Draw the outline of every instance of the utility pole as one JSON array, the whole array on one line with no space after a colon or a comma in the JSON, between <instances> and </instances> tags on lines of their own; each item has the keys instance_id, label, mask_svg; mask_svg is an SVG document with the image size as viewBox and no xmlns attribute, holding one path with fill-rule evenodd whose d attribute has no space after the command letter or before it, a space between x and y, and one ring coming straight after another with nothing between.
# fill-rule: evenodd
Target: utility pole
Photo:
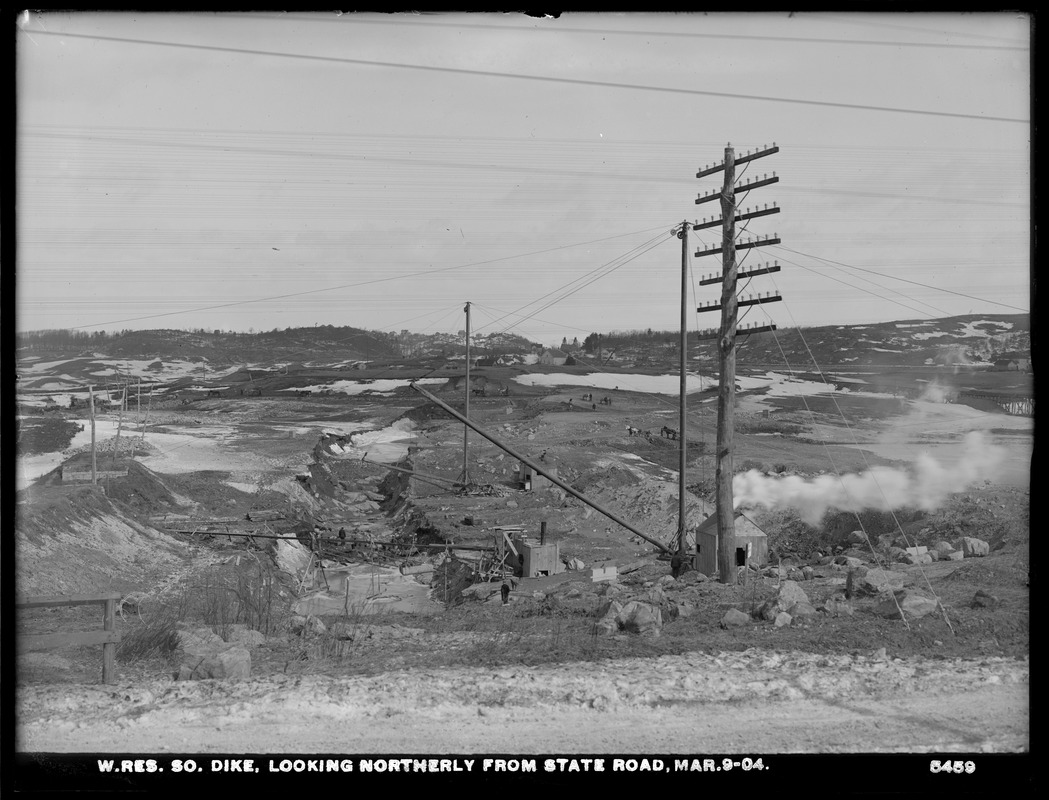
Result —
<instances>
[{"instance_id":1,"label":"utility pole","mask_svg":"<svg viewBox=\"0 0 1049 800\"><path fill-rule=\"evenodd\" d=\"M730 146L725 148L723 189L720 201L723 219L722 254L723 271L721 333L718 343L719 359L719 382L715 480L718 539L718 562L719 580L722 584L737 584L737 574L734 555L735 550L732 446L735 403L735 332L737 320L735 241L735 199L734 188L735 172L734 151Z\"/></svg>"},{"instance_id":2,"label":"utility pole","mask_svg":"<svg viewBox=\"0 0 1049 800\"><path fill-rule=\"evenodd\" d=\"M470 378L470 304L469 300L465 306L464 310L466 317L465 339L466 349L465 392L465 417L469 420L469 409L471 389ZM468 467L468 447L469 427L464 424L463 467L459 482L464 487L468 487L470 483Z\"/></svg>"},{"instance_id":3,"label":"utility pole","mask_svg":"<svg viewBox=\"0 0 1049 800\"><path fill-rule=\"evenodd\" d=\"M687 455L686 420L687 350L687 316L686 309L688 282L688 234L689 222L684 220L676 236L682 240L681 261L680 343L680 382L679 429L680 444L679 467L679 516L677 556L684 560L686 548L686 477Z\"/></svg>"},{"instance_id":4,"label":"utility pole","mask_svg":"<svg viewBox=\"0 0 1049 800\"><path fill-rule=\"evenodd\" d=\"M700 285L720 283L722 287L721 302L698 308L696 312L721 310L721 325L717 335L719 358L718 422L717 426L715 484L718 539L717 562L719 581L724 584L737 584L737 567L735 550L733 481L734 467L732 448L734 430L737 315L739 306L780 300L779 293L773 298L739 301L736 294L738 278L778 271L779 267L751 270L740 275L736 261L736 250L780 243L778 237L736 242L736 222L779 212L776 206L738 214L736 191L748 192L753 188L779 182L774 172L772 178L752 179L736 187L735 166L778 152L775 142L772 147L749 153L737 159L731 144L725 147L723 164L705 168L697 173L698 179L723 169L724 177L721 193L710 192L697 198L697 204L719 199L723 218L694 225L693 230L714 227L720 223L722 230L722 246L696 252L697 257L720 253L722 260L722 275L700 281ZM744 334L776 329L772 326L748 327Z\"/></svg>"},{"instance_id":5,"label":"utility pole","mask_svg":"<svg viewBox=\"0 0 1049 800\"><path fill-rule=\"evenodd\" d=\"M96 432L94 406L93 387L89 385L89 401L91 434L91 461L92 485L97 484L96 440Z\"/></svg>"},{"instance_id":6,"label":"utility pole","mask_svg":"<svg viewBox=\"0 0 1049 800\"><path fill-rule=\"evenodd\" d=\"M122 424L127 397L127 386L124 384L118 419L118 427L114 445L112 464L112 470L118 469L117 465L117 461L119 457L119 449Z\"/></svg>"}]
</instances>

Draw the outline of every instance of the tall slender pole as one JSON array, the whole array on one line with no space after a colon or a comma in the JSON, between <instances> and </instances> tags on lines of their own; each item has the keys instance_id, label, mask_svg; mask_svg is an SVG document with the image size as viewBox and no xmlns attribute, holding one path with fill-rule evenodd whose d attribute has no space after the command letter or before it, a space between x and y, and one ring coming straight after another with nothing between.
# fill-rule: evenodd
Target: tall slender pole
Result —
<instances>
[{"instance_id":1,"label":"tall slender pole","mask_svg":"<svg viewBox=\"0 0 1049 800\"><path fill-rule=\"evenodd\" d=\"M469 408L471 391L470 366L470 302L467 302L464 309L466 316L466 357L465 386L465 416L469 420ZM464 425L463 466L461 482L464 487L470 485L468 466L468 447L469 427Z\"/></svg>"},{"instance_id":2,"label":"tall slender pole","mask_svg":"<svg viewBox=\"0 0 1049 800\"><path fill-rule=\"evenodd\" d=\"M96 441L96 432L94 406L93 387L89 385L89 401L90 415L91 437L91 461L92 483L93 485L97 483Z\"/></svg>"},{"instance_id":3,"label":"tall slender pole","mask_svg":"<svg viewBox=\"0 0 1049 800\"><path fill-rule=\"evenodd\" d=\"M124 407L126 403L127 389L125 384L118 419L118 427L113 450L112 467L115 471L117 468L117 461L119 457L119 449L122 426L122 422L124 414Z\"/></svg>"},{"instance_id":4,"label":"tall slender pole","mask_svg":"<svg viewBox=\"0 0 1049 800\"><path fill-rule=\"evenodd\" d=\"M722 296L722 316L719 343L720 370L719 375L718 417L715 483L718 538L718 567L720 584L737 584L735 557L732 442L735 398L735 338L737 319L735 240L734 151L730 144L725 150L723 189L720 202L723 219L722 259L723 263Z\"/></svg>"},{"instance_id":5,"label":"tall slender pole","mask_svg":"<svg viewBox=\"0 0 1049 800\"><path fill-rule=\"evenodd\" d=\"M688 224L687 220L682 223L678 236L682 240L681 267L680 388L679 429L680 441L678 555L683 557L686 549L686 477L687 455L686 422L687 333L687 317L686 313L688 256Z\"/></svg>"}]
</instances>

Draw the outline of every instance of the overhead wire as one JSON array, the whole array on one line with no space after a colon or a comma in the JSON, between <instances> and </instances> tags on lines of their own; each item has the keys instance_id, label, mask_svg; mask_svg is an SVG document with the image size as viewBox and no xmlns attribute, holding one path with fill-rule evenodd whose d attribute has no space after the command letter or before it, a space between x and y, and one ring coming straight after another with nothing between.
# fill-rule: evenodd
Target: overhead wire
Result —
<instances>
[{"instance_id":1,"label":"overhead wire","mask_svg":"<svg viewBox=\"0 0 1049 800\"><path fill-rule=\"evenodd\" d=\"M783 249L804 256L817 259L828 263L862 272L873 274L883 277L954 295L1013 309L1020 312L1029 313L1029 310L1008 304L998 302L985 298L981 298L941 286L936 286L865 268L858 267L841 262L805 253L779 245Z\"/></svg>"},{"instance_id":2,"label":"overhead wire","mask_svg":"<svg viewBox=\"0 0 1049 800\"><path fill-rule=\"evenodd\" d=\"M797 37L762 35L714 33L687 31L661 31L580 27L566 27L559 21L547 22L545 27L541 27L539 21L531 21L531 25L507 25L495 23L445 22L430 20L424 22L414 20L403 15L389 18L365 19L357 14L345 14L335 18L315 16L291 15L270 16L266 15L252 15L255 19L290 20L298 22L314 22L343 24L348 26L360 25L413 26L436 28L472 29L486 31L510 31L532 34L546 33L555 34L588 34L657 37L765 41L806 44L838 44L867 46L918 47L960 49L1022 51L1030 48L1014 45L983 45L955 43L888 41L818 37Z\"/></svg>"},{"instance_id":3,"label":"overhead wire","mask_svg":"<svg viewBox=\"0 0 1049 800\"><path fill-rule=\"evenodd\" d=\"M53 31L35 31L35 35L42 35L121 43L282 58L362 66L368 66L441 73L597 87L734 99L891 113L997 122L1029 124L1029 119L994 115L953 112L796 98L791 98L650 85L504 72L489 70L474 70L461 68L304 54L286 53L264 50L192 43L183 43L133 37L119 37L102 35Z\"/></svg>"},{"instance_id":4,"label":"overhead wire","mask_svg":"<svg viewBox=\"0 0 1049 800\"><path fill-rule=\"evenodd\" d=\"M417 277L424 275L436 274L476 266L485 265L518 258L523 258L564 249L651 231L656 228L643 230L599 239L559 246L531 252L440 268L344 284L336 286L250 299L199 307L182 311L166 312L103 322L98 322L71 327L73 330L97 326L164 317L215 309L321 293Z\"/></svg>"}]
</instances>

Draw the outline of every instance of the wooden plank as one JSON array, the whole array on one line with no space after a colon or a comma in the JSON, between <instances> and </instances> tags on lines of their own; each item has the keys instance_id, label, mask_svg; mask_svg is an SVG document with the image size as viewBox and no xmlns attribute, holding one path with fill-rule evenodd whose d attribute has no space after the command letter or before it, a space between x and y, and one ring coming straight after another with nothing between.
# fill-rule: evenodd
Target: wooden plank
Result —
<instances>
[{"instance_id":1,"label":"wooden plank","mask_svg":"<svg viewBox=\"0 0 1049 800\"><path fill-rule=\"evenodd\" d=\"M51 596L28 596L16 597L15 605L19 608L28 608L101 604L111 600L118 600L123 596L118 592L110 592L93 595Z\"/></svg>"},{"instance_id":2,"label":"wooden plank","mask_svg":"<svg viewBox=\"0 0 1049 800\"><path fill-rule=\"evenodd\" d=\"M98 644L111 645L119 642L121 637L118 631L101 631L76 632L24 635L18 638L19 649L26 651L32 651L67 646L98 645Z\"/></svg>"}]
</instances>

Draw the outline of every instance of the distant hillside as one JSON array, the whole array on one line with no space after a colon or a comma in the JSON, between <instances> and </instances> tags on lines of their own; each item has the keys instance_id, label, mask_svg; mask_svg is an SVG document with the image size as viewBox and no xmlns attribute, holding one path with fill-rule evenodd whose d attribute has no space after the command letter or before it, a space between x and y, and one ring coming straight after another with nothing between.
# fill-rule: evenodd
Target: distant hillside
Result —
<instances>
[{"instance_id":1,"label":"distant hillside","mask_svg":"<svg viewBox=\"0 0 1049 800\"><path fill-rule=\"evenodd\" d=\"M452 357L466 353L463 335L399 333L373 331L346 326L319 325L249 333L197 330L189 331L170 329L91 333L63 330L28 332L18 336L18 357L33 356L39 358L180 359L190 361L205 361L214 368L246 363L287 363L327 365L358 361L397 360L433 357ZM476 357L528 353L537 345L511 333L471 336L471 354Z\"/></svg>"},{"instance_id":2,"label":"distant hillside","mask_svg":"<svg viewBox=\"0 0 1049 800\"><path fill-rule=\"evenodd\" d=\"M926 366L990 366L1004 358L1030 362L1031 357L1030 318L1027 314L993 315L982 314L927 320L905 320L857 325L835 325L796 329L785 329L739 337L737 352L737 366L783 368L785 364L811 370L814 362L823 368ZM599 345L602 361L610 356L617 366L632 365L651 368L676 368L679 357L679 332L639 330L587 336L580 351L584 362L597 363ZM714 338L701 339L698 333L689 333L689 363L707 370L717 365L717 344Z\"/></svg>"}]
</instances>

